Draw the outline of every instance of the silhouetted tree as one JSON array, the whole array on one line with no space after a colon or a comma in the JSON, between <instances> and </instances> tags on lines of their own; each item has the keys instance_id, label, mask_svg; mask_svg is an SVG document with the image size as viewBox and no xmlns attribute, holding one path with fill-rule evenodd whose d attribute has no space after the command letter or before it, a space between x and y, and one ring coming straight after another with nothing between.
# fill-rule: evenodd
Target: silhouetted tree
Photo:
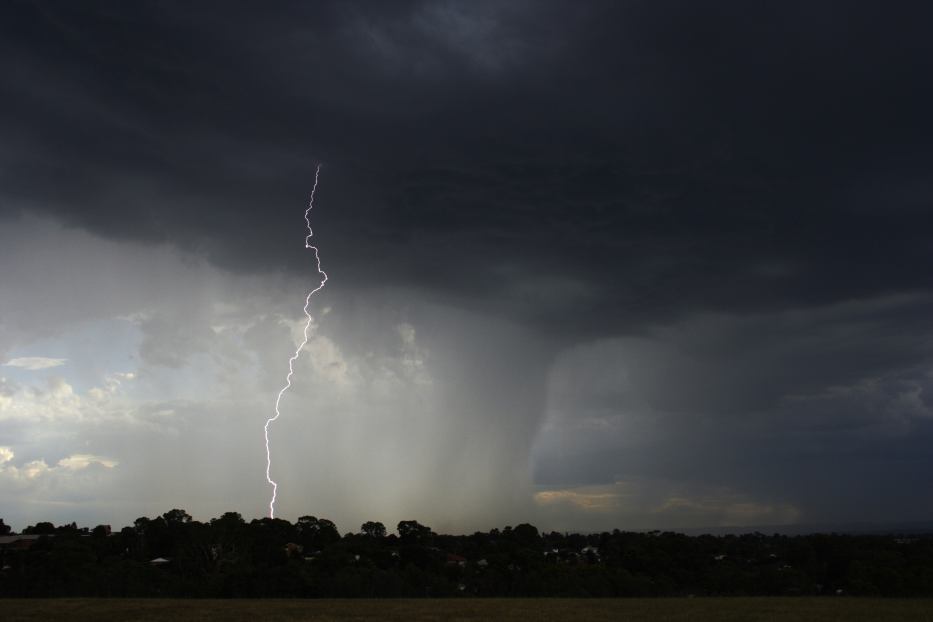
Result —
<instances>
[{"instance_id":1,"label":"silhouetted tree","mask_svg":"<svg viewBox=\"0 0 933 622\"><path fill-rule=\"evenodd\" d=\"M299 518L295 526L303 545L315 548L320 548L340 540L340 535L334 523L327 519L306 515Z\"/></svg>"},{"instance_id":2,"label":"silhouetted tree","mask_svg":"<svg viewBox=\"0 0 933 622\"><path fill-rule=\"evenodd\" d=\"M192 521L192 517L185 511L181 509L172 509L162 515L163 520L168 524L178 524L189 523Z\"/></svg>"},{"instance_id":3,"label":"silhouetted tree","mask_svg":"<svg viewBox=\"0 0 933 622\"><path fill-rule=\"evenodd\" d=\"M32 535L47 535L55 533L55 526L50 522L39 522L33 526L28 526L23 530L23 534Z\"/></svg>"},{"instance_id":4,"label":"silhouetted tree","mask_svg":"<svg viewBox=\"0 0 933 622\"><path fill-rule=\"evenodd\" d=\"M425 543L432 533L430 528L421 524L414 520L408 520L406 521L400 521L397 526L397 532L404 543Z\"/></svg>"},{"instance_id":5,"label":"silhouetted tree","mask_svg":"<svg viewBox=\"0 0 933 622\"><path fill-rule=\"evenodd\" d=\"M539 539L539 533L537 528L532 525L525 523L516 526L512 531L512 538L518 543L524 546L531 546L536 544Z\"/></svg>"},{"instance_id":6,"label":"silhouetted tree","mask_svg":"<svg viewBox=\"0 0 933 622\"><path fill-rule=\"evenodd\" d=\"M99 528L89 537L72 522L56 528L50 523L40 522L23 531L48 536L13 546L0 546L0 596L344 597L503 596L580 596L787 595L832 594L933 597L933 535L895 536L816 535L793 537L759 534L690 537L669 532L544 533L528 524L464 536L438 535L416 521L400 521L397 535L386 535L382 523L364 522L360 533L341 538L332 521L304 515L296 524L280 519L263 518L246 523L239 514L230 512L205 524L190 519L183 510L173 510L153 519L144 517L109 537ZM151 564L154 557L170 558L170 564Z\"/></svg>"},{"instance_id":7,"label":"silhouetted tree","mask_svg":"<svg viewBox=\"0 0 933 622\"><path fill-rule=\"evenodd\" d=\"M386 536L386 529L383 523L379 522L369 521L362 524L361 529L362 534L371 538L381 538Z\"/></svg>"},{"instance_id":8,"label":"silhouetted tree","mask_svg":"<svg viewBox=\"0 0 933 622\"><path fill-rule=\"evenodd\" d=\"M144 517L138 517L134 522L134 529L137 534L141 535L145 533L148 526L151 522L150 518Z\"/></svg>"}]
</instances>

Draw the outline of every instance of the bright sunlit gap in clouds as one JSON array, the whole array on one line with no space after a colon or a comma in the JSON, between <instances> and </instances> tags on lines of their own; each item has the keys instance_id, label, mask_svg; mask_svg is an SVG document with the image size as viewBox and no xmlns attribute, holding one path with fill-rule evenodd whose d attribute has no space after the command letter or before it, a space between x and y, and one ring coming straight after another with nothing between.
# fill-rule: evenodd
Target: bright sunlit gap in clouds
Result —
<instances>
[{"instance_id":1,"label":"bright sunlit gap in clouds","mask_svg":"<svg viewBox=\"0 0 933 622\"><path fill-rule=\"evenodd\" d=\"M278 389L284 369L281 352L300 340L304 327L287 294L301 287L302 278L233 275L165 246L133 248L43 221L24 220L4 229L9 251L34 256L29 269L3 282L20 295L5 297L8 322L19 333L3 345L20 352L32 342L70 354L67 362L38 356L14 358L6 363L23 374L3 381L0 405L5 461L0 483L18 501L8 521L27 521L37 514L63 520L76 516L118 522L179 503L204 519L230 509L257 516L263 514L262 455L255 450L255 419L265 396ZM310 322L305 356L295 363L295 383L287 403L292 415L277 430L281 479L292 493L281 501L281 514L292 519L313 510L351 526L367 519L400 520L413 513L453 529L502 521L528 505L528 442L535 425L537 387L512 368L527 367L525 338L493 320L427 303L400 291L336 292ZM68 291L69 307L30 308L29 299L41 295L34 276L41 275L42 290ZM42 236L51 252L17 248L13 239ZM88 342L87 335L110 330L121 339ZM93 274L79 285L70 280L69 271Z\"/></svg>"}]
</instances>

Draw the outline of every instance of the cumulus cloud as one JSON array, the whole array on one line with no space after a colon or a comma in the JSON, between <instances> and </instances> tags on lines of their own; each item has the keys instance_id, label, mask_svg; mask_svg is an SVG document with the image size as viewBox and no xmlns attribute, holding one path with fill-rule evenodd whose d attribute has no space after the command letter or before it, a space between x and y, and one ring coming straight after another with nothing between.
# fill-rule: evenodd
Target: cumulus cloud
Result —
<instances>
[{"instance_id":1,"label":"cumulus cloud","mask_svg":"<svg viewBox=\"0 0 933 622\"><path fill-rule=\"evenodd\" d=\"M84 392L77 392L72 384L61 377L52 377L40 385L22 385L11 391L0 401L0 421L4 421L51 426L70 423L88 423L99 424L120 419L125 420L131 418L134 407L119 399L119 389L123 382L134 377L132 373L107 374L100 386L91 387Z\"/></svg>"},{"instance_id":2,"label":"cumulus cloud","mask_svg":"<svg viewBox=\"0 0 933 622\"><path fill-rule=\"evenodd\" d=\"M23 503L44 502L54 503L67 500L73 496L73 491L67 491L68 486L81 485L89 480L77 473L96 466L106 470L117 468L118 462L110 458L88 454L75 454L64 457L51 466L42 458L29 460L16 465L15 460L16 455L12 447L0 447L0 490ZM93 481L101 481L96 476Z\"/></svg>"}]
</instances>

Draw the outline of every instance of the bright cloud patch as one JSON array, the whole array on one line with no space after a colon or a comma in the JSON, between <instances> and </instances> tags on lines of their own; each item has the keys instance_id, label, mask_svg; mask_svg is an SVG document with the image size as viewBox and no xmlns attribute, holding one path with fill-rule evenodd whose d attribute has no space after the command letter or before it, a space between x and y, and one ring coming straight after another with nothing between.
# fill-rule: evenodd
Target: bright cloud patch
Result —
<instances>
[{"instance_id":1,"label":"bright cloud patch","mask_svg":"<svg viewBox=\"0 0 933 622\"><path fill-rule=\"evenodd\" d=\"M57 367L65 364L68 359L59 358L37 357L21 357L14 358L3 365L13 367L29 370L40 370Z\"/></svg>"},{"instance_id":2,"label":"bright cloud patch","mask_svg":"<svg viewBox=\"0 0 933 622\"><path fill-rule=\"evenodd\" d=\"M607 484L539 490L533 497L543 517L557 524L586 524L597 530L615 527L639 528L740 527L762 525L786 525L798 523L802 511L787 502L758 499L726 487L686 486L677 482L658 480L630 480Z\"/></svg>"},{"instance_id":3,"label":"bright cloud patch","mask_svg":"<svg viewBox=\"0 0 933 622\"><path fill-rule=\"evenodd\" d=\"M616 509L621 506L622 494L619 490L607 490L603 487L583 487L576 489L564 489L540 491L534 494L535 502L543 506L559 504L568 504L585 511L603 511Z\"/></svg>"},{"instance_id":4,"label":"bright cloud patch","mask_svg":"<svg viewBox=\"0 0 933 622\"><path fill-rule=\"evenodd\" d=\"M104 379L103 386L90 388L86 393L76 392L73 386L62 378L51 378L42 386L30 386L18 387L0 400L0 421L15 420L34 424L73 421L100 421L126 418L129 413L115 401L121 380L132 379L132 374L113 374Z\"/></svg>"},{"instance_id":5,"label":"bright cloud patch","mask_svg":"<svg viewBox=\"0 0 933 622\"><path fill-rule=\"evenodd\" d=\"M118 461L109 458L88 454L74 454L62 459L54 466L49 466L44 459L32 460L18 466L12 464L16 453L9 447L0 447L0 488L4 477L13 482L35 480L42 477L52 477L86 469L92 465L98 465L110 469L117 467Z\"/></svg>"},{"instance_id":6,"label":"bright cloud patch","mask_svg":"<svg viewBox=\"0 0 933 622\"><path fill-rule=\"evenodd\" d=\"M115 460L89 454L75 454L61 460L57 463L61 467L72 470L81 470L93 464L100 465L107 468L113 468L119 463Z\"/></svg>"},{"instance_id":7,"label":"bright cloud patch","mask_svg":"<svg viewBox=\"0 0 933 622\"><path fill-rule=\"evenodd\" d=\"M265 464L262 429L288 371L288 358L300 341L306 319L301 311L307 278L269 274L246 276L226 272L166 246L141 247L104 240L48 222L25 221L0 229L0 264L14 267L0 282L0 353L61 352L82 364L61 368L62 374L15 374L0 383L0 442L16 451L0 465L0 498L7 523L31 524L38 520L124 523L178 506L203 519L233 510L252 517L265 514L270 492L263 479ZM438 530L478 529L528 520L529 491L528 442L537 426L547 356L541 356L534 334L507 322L418 299L406 290L367 291L363 297L334 287L315 304L308 343L294 367L293 386L282 401L282 416L270 430L273 476L280 485L276 513L291 519L313 511L347 529L373 518L389 524L415 516ZM70 292L68 307L32 304L51 290ZM79 287L60 268L65 262L83 276ZM87 341L98 346L92 351L83 350Z\"/></svg>"}]
</instances>

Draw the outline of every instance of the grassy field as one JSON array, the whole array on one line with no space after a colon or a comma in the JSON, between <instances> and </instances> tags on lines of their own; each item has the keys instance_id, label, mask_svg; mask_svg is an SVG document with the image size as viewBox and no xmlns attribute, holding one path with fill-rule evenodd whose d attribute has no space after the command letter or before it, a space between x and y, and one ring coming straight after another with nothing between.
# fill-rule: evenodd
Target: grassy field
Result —
<instances>
[{"instance_id":1,"label":"grassy field","mask_svg":"<svg viewBox=\"0 0 933 622\"><path fill-rule=\"evenodd\" d=\"M895 600L840 598L698 598L694 599L482 599L416 600L191 600L169 599L0 599L0 620L7 622L54 620L74 622L109 620L143 621L168 620L175 622L202 621L343 621L425 621L443 620L466 622L490 620L547 622L551 621L624 622L658 621L699 622L710 620L735 621L780 621L811 622L834 621L933 621L933 600Z\"/></svg>"}]
</instances>

